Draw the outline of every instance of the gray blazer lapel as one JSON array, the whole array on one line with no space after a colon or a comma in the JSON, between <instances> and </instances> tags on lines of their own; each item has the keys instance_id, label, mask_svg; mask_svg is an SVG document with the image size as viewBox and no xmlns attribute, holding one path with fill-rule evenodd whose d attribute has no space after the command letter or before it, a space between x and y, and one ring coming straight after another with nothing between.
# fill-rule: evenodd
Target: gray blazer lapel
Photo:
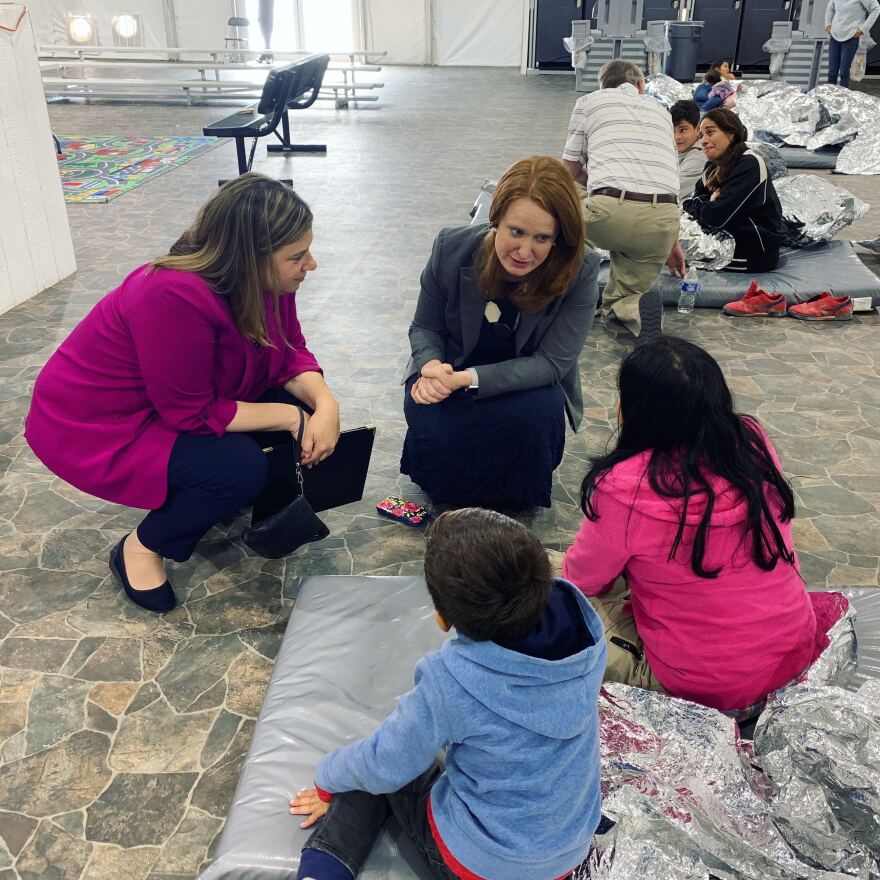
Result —
<instances>
[{"instance_id":1,"label":"gray blazer lapel","mask_svg":"<svg viewBox=\"0 0 880 880\"><path fill-rule=\"evenodd\" d=\"M532 314L521 312L519 322L515 336L516 354L521 355L527 343L534 332L543 321L551 321L558 311L563 297L558 297L547 307L539 312Z\"/></svg>"},{"instance_id":2,"label":"gray blazer lapel","mask_svg":"<svg viewBox=\"0 0 880 880\"><path fill-rule=\"evenodd\" d=\"M486 301L479 291L476 278L476 271L473 265L460 269L459 286L459 300L461 316L463 352L460 359L462 363L474 350L478 342L486 305Z\"/></svg>"},{"instance_id":3,"label":"gray blazer lapel","mask_svg":"<svg viewBox=\"0 0 880 880\"><path fill-rule=\"evenodd\" d=\"M543 317L543 312L531 314L524 312L520 312L520 317L515 336L515 342L516 354L519 356L522 352L527 342Z\"/></svg>"}]
</instances>

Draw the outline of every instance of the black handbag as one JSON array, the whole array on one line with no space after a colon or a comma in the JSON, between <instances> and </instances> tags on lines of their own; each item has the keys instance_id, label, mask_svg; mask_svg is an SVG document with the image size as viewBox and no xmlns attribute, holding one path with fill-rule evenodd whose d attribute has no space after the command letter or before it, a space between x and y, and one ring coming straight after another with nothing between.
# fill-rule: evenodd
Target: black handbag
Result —
<instances>
[{"instance_id":1,"label":"black handbag","mask_svg":"<svg viewBox=\"0 0 880 880\"><path fill-rule=\"evenodd\" d=\"M252 523L241 535L243 543L259 556L272 559L288 556L304 544L324 539L330 534L329 529L315 514L303 492L303 477L300 458L305 419L302 409L300 409L300 423L297 437L293 447L294 469L299 491L294 500L264 519Z\"/></svg>"}]
</instances>

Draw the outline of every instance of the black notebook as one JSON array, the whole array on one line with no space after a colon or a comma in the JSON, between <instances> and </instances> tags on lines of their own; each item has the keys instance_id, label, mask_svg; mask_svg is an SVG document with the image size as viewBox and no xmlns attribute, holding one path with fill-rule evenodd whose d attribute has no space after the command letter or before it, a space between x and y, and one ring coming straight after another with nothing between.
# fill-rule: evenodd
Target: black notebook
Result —
<instances>
[{"instance_id":1,"label":"black notebook","mask_svg":"<svg viewBox=\"0 0 880 880\"><path fill-rule=\"evenodd\" d=\"M318 512L362 500L375 433L375 426L366 426L342 432L332 456L310 468L303 468L303 484L304 494L313 510ZM293 444L285 443L264 449L268 457L269 473L266 486L253 505L252 522L259 522L289 504L300 492L296 477Z\"/></svg>"}]
</instances>

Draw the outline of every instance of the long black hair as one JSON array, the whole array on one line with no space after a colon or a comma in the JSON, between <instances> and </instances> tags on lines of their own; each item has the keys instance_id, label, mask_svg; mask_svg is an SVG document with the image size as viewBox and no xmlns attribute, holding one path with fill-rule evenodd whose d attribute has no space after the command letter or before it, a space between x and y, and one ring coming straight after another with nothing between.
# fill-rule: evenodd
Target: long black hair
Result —
<instances>
[{"instance_id":1,"label":"long black hair","mask_svg":"<svg viewBox=\"0 0 880 880\"><path fill-rule=\"evenodd\" d=\"M702 122L709 120L726 133L733 136L728 148L718 160L713 160L715 166L707 176L707 184L709 189L714 191L721 187L733 167L748 148L748 130L736 113L726 107L717 107L705 113Z\"/></svg>"},{"instance_id":2,"label":"long black hair","mask_svg":"<svg viewBox=\"0 0 880 880\"><path fill-rule=\"evenodd\" d=\"M701 347L677 337L663 336L632 351L621 363L618 378L622 422L614 450L593 459L581 487L581 506L587 519L596 520L599 514L592 498L599 482L617 464L645 451L651 452L645 473L653 492L680 504L678 528L667 558L672 561L682 543L690 502L696 494L705 498L704 511L693 538L690 563L694 573L703 578L716 578L722 568L706 569L704 563L709 529L716 500L709 476L718 476L732 485L747 503L747 535L751 537L751 557L762 570L772 570L780 558L794 565L794 555L786 546L767 495L776 494L782 504L781 521L790 521L794 515L794 492L776 465L756 420L735 413L732 398L718 363Z\"/></svg>"}]
</instances>

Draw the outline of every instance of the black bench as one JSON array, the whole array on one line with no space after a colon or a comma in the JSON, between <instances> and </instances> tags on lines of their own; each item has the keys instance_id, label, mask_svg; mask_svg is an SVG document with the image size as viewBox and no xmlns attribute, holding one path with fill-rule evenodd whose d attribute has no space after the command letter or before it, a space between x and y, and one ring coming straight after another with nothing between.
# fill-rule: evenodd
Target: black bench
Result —
<instances>
[{"instance_id":1,"label":"black bench","mask_svg":"<svg viewBox=\"0 0 880 880\"><path fill-rule=\"evenodd\" d=\"M274 133L281 143L267 146L268 153L326 153L326 145L291 144L288 111L307 109L316 101L330 57L326 53L309 56L283 67L271 70L267 78L256 110L252 107L234 114L203 128L204 136L235 138L239 175L251 169L258 139ZM246 155L244 143L246 138L254 138L250 154ZM280 123L281 135L277 132Z\"/></svg>"}]
</instances>

